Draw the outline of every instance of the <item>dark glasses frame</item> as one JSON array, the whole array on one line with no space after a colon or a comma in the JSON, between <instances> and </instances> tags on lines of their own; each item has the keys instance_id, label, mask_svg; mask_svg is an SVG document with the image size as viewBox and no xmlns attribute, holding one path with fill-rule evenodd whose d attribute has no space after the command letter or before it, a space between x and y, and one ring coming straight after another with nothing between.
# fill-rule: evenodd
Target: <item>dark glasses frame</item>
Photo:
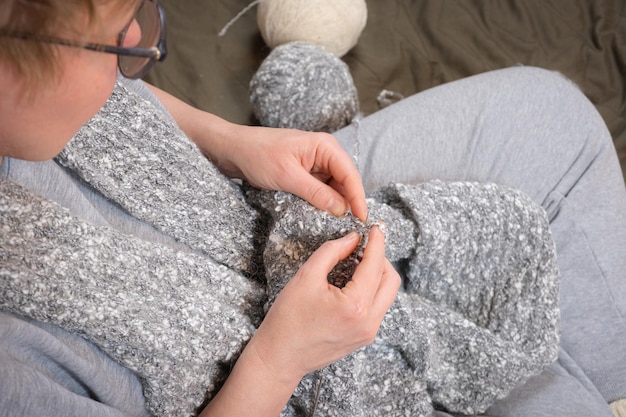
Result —
<instances>
[{"instance_id":1,"label":"dark glasses frame","mask_svg":"<svg viewBox=\"0 0 626 417\"><path fill-rule=\"evenodd\" d=\"M164 61L167 56L166 37L166 24L164 11L161 5L156 0L145 0L141 7L146 3L153 3L159 13L160 33L157 45L148 48L136 47L125 47L117 45L112 45L84 42L78 42L41 34L34 34L26 32L4 30L0 29L0 36L14 38L22 40L41 42L89 50L97 52L107 53L130 57L146 58L146 62L135 71L128 74L118 57L118 66L123 76L132 79L137 79L143 77L155 63ZM121 42L135 17L122 31L119 36L119 41Z\"/></svg>"}]
</instances>

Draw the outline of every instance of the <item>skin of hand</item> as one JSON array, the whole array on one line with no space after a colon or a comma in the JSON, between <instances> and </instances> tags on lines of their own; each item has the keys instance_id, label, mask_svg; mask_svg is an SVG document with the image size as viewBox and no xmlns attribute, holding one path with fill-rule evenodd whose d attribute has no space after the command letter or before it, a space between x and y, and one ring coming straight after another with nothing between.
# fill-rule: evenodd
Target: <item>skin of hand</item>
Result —
<instances>
[{"instance_id":1,"label":"skin of hand","mask_svg":"<svg viewBox=\"0 0 626 417\"><path fill-rule=\"evenodd\" d=\"M247 345L224 386L203 412L200 417L246 415L253 409L256 416L275 416L279 414L300 380L306 374L329 364L357 349L373 342L381 322L395 298L400 285L400 278L384 255L384 235L378 227L372 227L363 258L351 280L344 288L340 289L328 283L327 276L337 262L352 253L359 241L359 234L353 233L343 238L325 243L314 253L277 297L257 332Z\"/></svg>"},{"instance_id":2,"label":"skin of hand","mask_svg":"<svg viewBox=\"0 0 626 417\"><path fill-rule=\"evenodd\" d=\"M349 209L358 217L364 220L367 215L364 203L365 196L361 178L352 161L334 138L328 134L282 129L254 128L244 126L237 129L238 140L231 141L227 160L238 172L233 170L237 177L244 178L255 187L286 191L299 196L318 208L325 210L336 216L344 215Z\"/></svg>"},{"instance_id":3,"label":"skin of hand","mask_svg":"<svg viewBox=\"0 0 626 417\"><path fill-rule=\"evenodd\" d=\"M196 109L155 87L149 86L170 112L181 128L216 165L227 175L234 178L244 179L254 186L260 188L285 191L299 196L318 208L329 212L336 216L341 216L349 210L357 217L364 221L367 217L367 209L361 177L350 157L332 135L324 133L248 126L233 124L209 113Z\"/></svg>"}]
</instances>

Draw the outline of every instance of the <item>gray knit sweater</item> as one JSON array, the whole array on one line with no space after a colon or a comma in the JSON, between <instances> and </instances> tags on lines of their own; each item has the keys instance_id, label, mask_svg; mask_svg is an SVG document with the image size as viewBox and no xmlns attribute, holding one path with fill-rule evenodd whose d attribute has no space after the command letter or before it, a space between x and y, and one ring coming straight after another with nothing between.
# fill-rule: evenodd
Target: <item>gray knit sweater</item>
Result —
<instances>
[{"instance_id":1,"label":"gray knit sweater","mask_svg":"<svg viewBox=\"0 0 626 417\"><path fill-rule=\"evenodd\" d=\"M86 337L141 377L150 410L157 416L193 416L216 391L278 291L321 242L356 229L365 233L369 226L348 216L338 219L315 209L293 195L244 189L226 178L153 106L119 84L106 106L77 134L57 160L70 171L131 214L187 246L188 251L178 251L82 221L55 204L40 198L11 182L0 179L0 308L59 326ZM404 286L384 320L377 341L322 370L305 376L283 413L287 416L356 416L426 416L436 407L459 413L478 413L556 358L558 341L558 276L554 248L544 211L521 193L489 184L435 182L411 186L392 184L369 197L370 217L386 223L387 254L405 276ZM346 260L328 278L337 285L344 285L355 265L354 259Z\"/></svg>"}]
</instances>

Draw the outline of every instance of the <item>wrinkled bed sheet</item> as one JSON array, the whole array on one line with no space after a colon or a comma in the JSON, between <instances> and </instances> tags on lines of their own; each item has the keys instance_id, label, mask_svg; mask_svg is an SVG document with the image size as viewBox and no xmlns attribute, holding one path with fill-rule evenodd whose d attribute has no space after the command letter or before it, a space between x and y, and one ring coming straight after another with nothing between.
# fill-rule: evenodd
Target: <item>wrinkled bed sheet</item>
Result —
<instances>
[{"instance_id":1,"label":"wrinkled bed sheet","mask_svg":"<svg viewBox=\"0 0 626 417\"><path fill-rule=\"evenodd\" d=\"M377 98L384 89L405 97L443 83L487 71L515 65L530 65L559 71L577 83L594 104L608 125L620 158L622 169L626 173L626 0L508 0L492 1L470 0L367 0L368 22L356 47L342 58L349 66L357 88L362 113L369 114L382 108ZM217 36L221 29L249 4L251 0L161 0L168 19L169 58L146 75L147 80L191 104L237 123L254 124L248 90L250 79L269 52L260 35L256 21L256 8L251 9L232 25L224 36Z\"/></svg>"}]
</instances>

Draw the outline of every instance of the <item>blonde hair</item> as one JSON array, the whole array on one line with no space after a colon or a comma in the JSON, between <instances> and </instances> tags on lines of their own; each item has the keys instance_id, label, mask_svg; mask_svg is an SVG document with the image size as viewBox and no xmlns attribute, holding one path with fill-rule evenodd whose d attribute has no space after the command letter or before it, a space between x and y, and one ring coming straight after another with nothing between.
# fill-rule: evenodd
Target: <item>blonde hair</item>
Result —
<instances>
[{"instance_id":1,"label":"blonde hair","mask_svg":"<svg viewBox=\"0 0 626 417\"><path fill-rule=\"evenodd\" d=\"M87 27L91 28L98 19L97 10L98 5L108 1L117 2L124 11L135 5L139 1L119 0L0 0L0 31L23 32L36 35L58 36L59 32L80 38L72 40L80 41L90 34L82 32L84 25L80 24L87 17ZM28 87L33 87L39 84L53 80L60 75L57 57L58 45L42 42L22 40L0 35L0 62L6 65L23 79Z\"/></svg>"}]
</instances>

